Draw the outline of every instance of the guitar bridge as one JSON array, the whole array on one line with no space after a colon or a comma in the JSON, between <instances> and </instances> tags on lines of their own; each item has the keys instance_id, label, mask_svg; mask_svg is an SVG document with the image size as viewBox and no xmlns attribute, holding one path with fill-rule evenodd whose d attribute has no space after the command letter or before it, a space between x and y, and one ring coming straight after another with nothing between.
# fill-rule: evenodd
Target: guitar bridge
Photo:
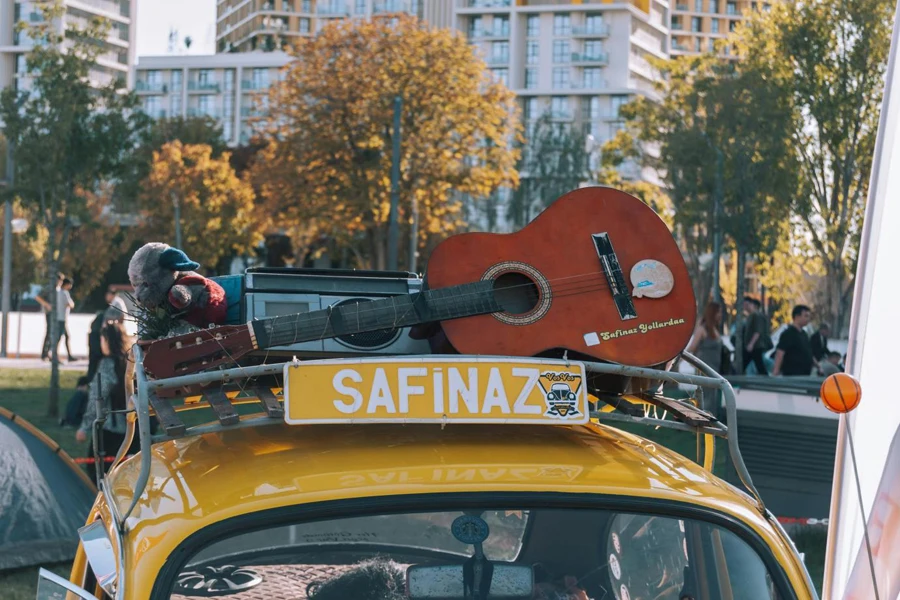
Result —
<instances>
[{"instance_id":1,"label":"guitar bridge","mask_svg":"<svg viewBox=\"0 0 900 600\"><path fill-rule=\"evenodd\" d=\"M625 278L610 240L607 233L592 234L592 239L607 281L618 311L622 320L629 320L637 317L636 310L626 284Z\"/></svg>"}]
</instances>

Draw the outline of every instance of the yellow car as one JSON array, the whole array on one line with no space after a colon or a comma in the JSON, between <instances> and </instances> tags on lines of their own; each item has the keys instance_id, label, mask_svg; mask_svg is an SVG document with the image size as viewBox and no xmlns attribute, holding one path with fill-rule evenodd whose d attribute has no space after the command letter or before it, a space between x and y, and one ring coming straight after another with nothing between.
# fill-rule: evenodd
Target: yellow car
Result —
<instances>
[{"instance_id":1,"label":"yellow car","mask_svg":"<svg viewBox=\"0 0 900 600\"><path fill-rule=\"evenodd\" d=\"M569 598L583 600L747 600L816 598L816 591L793 544L755 492L738 453L735 424L729 428L690 403L653 395L588 396L586 382L596 374L688 383L722 391L729 416L734 417L734 395L726 381L701 364L704 377L614 365L538 359L454 356L392 357L311 361L250 367L158 381L147 381L136 349L138 390L133 399L143 452L117 463L103 480L68 582L42 570L38 598L188 599L213 597L231 599ZM696 462L616 427L622 421L696 432L701 449ZM714 437L727 437L732 458L748 489L743 492L711 474ZM200 407L213 410L217 421L188 427L184 411ZM200 394L175 402L170 393L186 385L205 386ZM155 438L149 430L151 414L162 424Z\"/></svg>"}]
</instances>

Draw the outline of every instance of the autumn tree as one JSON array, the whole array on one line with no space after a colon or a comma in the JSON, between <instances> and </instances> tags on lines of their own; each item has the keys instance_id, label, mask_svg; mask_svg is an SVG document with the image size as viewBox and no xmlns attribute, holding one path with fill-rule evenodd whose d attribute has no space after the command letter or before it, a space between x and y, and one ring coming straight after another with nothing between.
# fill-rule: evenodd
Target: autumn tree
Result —
<instances>
[{"instance_id":1,"label":"autumn tree","mask_svg":"<svg viewBox=\"0 0 900 600\"><path fill-rule=\"evenodd\" d=\"M827 286L823 320L832 324L834 331L841 331L847 321L854 282L862 222L882 98L894 3L887 0L815 0L801 3L772 3L770 11L755 15L738 28L735 39L737 53L742 62L765 75L764 86L781 89L790 99L792 120L788 128L799 165L800 183L794 209L823 264Z\"/></svg>"},{"instance_id":2,"label":"autumn tree","mask_svg":"<svg viewBox=\"0 0 900 600\"><path fill-rule=\"evenodd\" d=\"M29 291L30 285L41 279L45 265L43 260L46 241L46 233L39 224L40 219L33 207L26 205L16 198L13 202L13 218L25 223L26 227L24 231L13 232L12 241L12 262L11 293L20 294ZM0 245L2 245L4 231L0 226ZM2 274L2 267L0 267L0 274Z\"/></svg>"},{"instance_id":3,"label":"autumn tree","mask_svg":"<svg viewBox=\"0 0 900 600\"><path fill-rule=\"evenodd\" d=\"M560 196L577 188L590 178L589 159L586 135L578 128L568 123L554 122L550 113L544 113L534 124L528 133L518 168L521 177L520 184L513 194L509 207L509 218L513 227L519 229L528 223L538 214Z\"/></svg>"},{"instance_id":4,"label":"autumn tree","mask_svg":"<svg viewBox=\"0 0 900 600\"><path fill-rule=\"evenodd\" d=\"M448 30L434 29L408 15L392 15L388 18L332 22L314 37L298 39L282 81L273 84L268 97L268 114L259 124L266 147L255 162L254 179L275 225L316 223L317 229L351 251L360 267L386 268L391 177L393 107L396 96L402 99L399 216L402 239L408 239L413 212L418 210L417 246L422 250L462 225L460 194L483 199L499 188L517 184L515 140L519 129L513 93L493 80L466 40Z\"/></svg>"},{"instance_id":5,"label":"autumn tree","mask_svg":"<svg viewBox=\"0 0 900 600\"><path fill-rule=\"evenodd\" d=\"M30 84L28 89L11 86L0 92L0 118L5 123L5 136L13 145L16 171L14 192L39 218L40 224L48 234L44 258L49 290L55 289L55 276L67 256L75 226L88 221L87 196L101 182L120 175L124 158L136 143L139 131L147 122L134 113L137 97L121 90L125 82L115 81L105 86L96 85L90 76L91 70L108 37L109 23L101 19L92 19L85 28L67 22L65 33L54 29L63 19L66 10L60 1L39 4L43 19L39 23L18 24L37 42L25 59L25 74ZM53 352L48 410L50 417L58 416L59 380L58 356ZM58 323L54 318L51 322L51 339L58 339ZM49 295L55 311L56 294Z\"/></svg>"},{"instance_id":6,"label":"autumn tree","mask_svg":"<svg viewBox=\"0 0 900 600\"><path fill-rule=\"evenodd\" d=\"M160 150L154 153L149 173L142 186L143 190L139 204L141 219L138 236L145 241L159 241L175 244L176 220L176 205L179 209L182 238L181 247L191 258L207 268L215 268L223 258L247 252L261 239L259 219L254 208L254 196L252 188L246 180L237 177L229 162L231 154L224 152L218 157L214 157L212 147L204 144L183 144L179 141L165 143Z\"/></svg>"}]
</instances>

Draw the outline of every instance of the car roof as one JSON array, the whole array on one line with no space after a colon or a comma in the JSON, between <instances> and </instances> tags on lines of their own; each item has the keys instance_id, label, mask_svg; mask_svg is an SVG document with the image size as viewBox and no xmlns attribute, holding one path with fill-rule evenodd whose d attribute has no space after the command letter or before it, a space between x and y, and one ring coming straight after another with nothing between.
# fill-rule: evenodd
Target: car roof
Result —
<instances>
[{"instance_id":1,"label":"car roof","mask_svg":"<svg viewBox=\"0 0 900 600\"><path fill-rule=\"evenodd\" d=\"M228 518L260 511L322 501L395 495L455 492L558 492L608 494L655 498L692 503L736 517L760 531L768 528L750 497L680 455L644 439L604 425L562 426L504 425L407 425L387 424L295 426L280 424L220 431L154 444L152 451L150 480L127 522L128 544L137 549L151 540L154 550L169 552L195 531ZM110 476L110 488L120 514L128 508L138 479L140 459L128 459Z\"/></svg>"}]
</instances>

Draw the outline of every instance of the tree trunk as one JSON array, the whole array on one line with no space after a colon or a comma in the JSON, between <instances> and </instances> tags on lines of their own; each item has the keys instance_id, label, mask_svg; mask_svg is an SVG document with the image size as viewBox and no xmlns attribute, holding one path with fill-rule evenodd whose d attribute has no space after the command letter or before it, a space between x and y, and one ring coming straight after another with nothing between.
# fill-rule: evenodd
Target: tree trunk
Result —
<instances>
[{"instance_id":1,"label":"tree trunk","mask_svg":"<svg viewBox=\"0 0 900 600\"><path fill-rule=\"evenodd\" d=\"M744 319L742 311L743 298L745 293L745 276L746 259L744 245L737 245L737 252L736 294L735 307L735 312L736 316L735 327L735 372L740 375L745 374L743 369L745 349L741 333L741 326Z\"/></svg>"},{"instance_id":2,"label":"tree trunk","mask_svg":"<svg viewBox=\"0 0 900 600\"><path fill-rule=\"evenodd\" d=\"M827 308L827 314L815 315L817 321L829 323L836 335L841 335L843 324L843 307L845 276L843 265L839 257L834 260L826 261L826 292L825 305Z\"/></svg>"},{"instance_id":3,"label":"tree trunk","mask_svg":"<svg viewBox=\"0 0 900 600\"><path fill-rule=\"evenodd\" d=\"M46 299L50 302L51 306L49 325L51 370L47 410L47 416L56 419L59 414L59 359L58 352L59 340L58 295L56 290L57 280L58 261L54 259L54 248L48 248L47 270L48 290Z\"/></svg>"}]
</instances>

